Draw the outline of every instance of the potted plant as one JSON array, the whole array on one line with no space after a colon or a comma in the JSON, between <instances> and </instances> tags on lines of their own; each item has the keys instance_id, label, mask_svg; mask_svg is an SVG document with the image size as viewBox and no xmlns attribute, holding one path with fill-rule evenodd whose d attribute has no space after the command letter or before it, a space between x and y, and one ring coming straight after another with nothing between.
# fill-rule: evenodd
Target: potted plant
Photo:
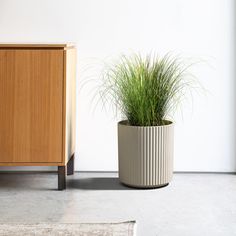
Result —
<instances>
[{"instance_id":1,"label":"potted plant","mask_svg":"<svg viewBox=\"0 0 236 236\"><path fill-rule=\"evenodd\" d=\"M125 118L118 123L118 147L119 169L119 179L123 184L134 187L147 188L153 188L168 185L172 178L173 167L174 129L173 121L168 119L172 110L176 110L176 107L189 84L186 78L186 67L177 59L167 55L162 58L148 55L144 58L139 55L134 55L130 57L122 56L120 61L114 64L106 70L101 94L103 99L106 98L107 101L112 102Z\"/></svg>"}]
</instances>

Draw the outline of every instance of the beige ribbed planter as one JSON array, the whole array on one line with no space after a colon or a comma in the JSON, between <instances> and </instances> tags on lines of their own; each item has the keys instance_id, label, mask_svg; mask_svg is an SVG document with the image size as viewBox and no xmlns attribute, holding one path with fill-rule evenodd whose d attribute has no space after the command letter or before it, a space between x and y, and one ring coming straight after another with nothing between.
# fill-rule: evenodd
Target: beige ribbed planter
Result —
<instances>
[{"instance_id":1,"label":"beige ribbed planter","mask_svg":"<svg viewBox=\"0 0 236 236\"><path fill-rule=\"evenodd\" d=\"M171 181L173 172L173 141L174 131L173 122L167 121L168 124L163 126L149 126L145 127L139 126L132 126L128 125L127 121L122 121L118 123L118 145L119 167L119 178L122 183L130 186L144 188L151 188L165 186Z\"/></svg>"}]
</instances>

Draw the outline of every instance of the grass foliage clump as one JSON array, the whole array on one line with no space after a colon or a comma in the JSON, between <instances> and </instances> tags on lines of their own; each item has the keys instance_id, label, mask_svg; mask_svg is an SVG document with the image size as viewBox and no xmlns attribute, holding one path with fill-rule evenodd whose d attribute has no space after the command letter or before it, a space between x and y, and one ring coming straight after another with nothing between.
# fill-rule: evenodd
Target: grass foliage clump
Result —
<instances>
[{"instance_id":1,"label":"grass foliage clump","mask_svg":"<svg viewBox=\"0 0 236 236\"><path fill-rule=\"evenodd\" d=\"M185 79L187 67L182 64L178 58L174 58L169 55L167 55L162 58L150 55L144 58L136 54L130 57L122 56L119 62L114 64L107 69L104 75L104 81L101 92L102 99L105 99L115 105L127 119L130 125L139 126L156 126L165 124L165 120L170 114L171 111L175 110L177 105L183 96L188 83Z\"/></svg>"}]
</instances>

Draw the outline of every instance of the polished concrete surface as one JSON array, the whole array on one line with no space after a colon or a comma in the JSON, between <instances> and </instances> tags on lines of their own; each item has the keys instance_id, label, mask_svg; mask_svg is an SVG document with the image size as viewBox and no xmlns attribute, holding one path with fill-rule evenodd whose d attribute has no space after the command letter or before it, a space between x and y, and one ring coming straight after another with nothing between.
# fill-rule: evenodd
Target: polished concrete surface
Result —
<instances>
[{"instance_id":1,"label":"polished concrete surface","mask_svg":"<svg viewBox=\"0 0 236 236\"><path fill-rule=\"evenodd\" d=\"M50 174L6 174L0 173L0 223L12 223L16 222L29 223L58 222L68 223L85 222L117 222L131 220L137 220L137 230L138 236L209 236L214 235L231 236L236 234L236 175L224 174L175 174L172 182L165 188L146 190L131 189L120 184L115 173L77 173L73 176L68 177L67 182L67 190L63 191L57 191L57 175L52 173Z\"/></svg>"}]
</instances>

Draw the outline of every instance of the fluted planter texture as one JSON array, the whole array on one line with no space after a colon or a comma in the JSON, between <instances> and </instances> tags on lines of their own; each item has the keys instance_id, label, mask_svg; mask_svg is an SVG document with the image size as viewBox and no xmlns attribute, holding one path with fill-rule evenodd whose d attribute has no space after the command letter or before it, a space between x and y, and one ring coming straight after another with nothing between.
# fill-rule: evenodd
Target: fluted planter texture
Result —
<instances>
[{"instance_id":1,"label":"fluted planter texture","mask_svg":"<svg viewBox=\"0 0 236 236\"><path fill-rule=\"evenodd\" d=\"M141 188L152 188L165 186L171 181L173 173L173 166L174 126L171 121L166 121L166 125L160 126L130 126L127 121L122 121L118 123L118 146L119 168L119 178L122 183L129 186Z\"/></svg>"}]
</instances>

